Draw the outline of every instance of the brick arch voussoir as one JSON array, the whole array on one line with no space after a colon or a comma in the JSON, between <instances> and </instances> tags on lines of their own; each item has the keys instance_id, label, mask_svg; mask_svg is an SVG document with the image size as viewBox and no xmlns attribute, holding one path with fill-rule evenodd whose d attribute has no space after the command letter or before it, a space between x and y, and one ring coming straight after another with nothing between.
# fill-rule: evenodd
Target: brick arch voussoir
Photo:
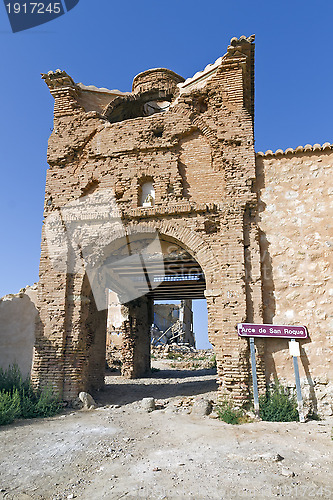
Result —
<instances>
[{"instance_id":1,"label":"brick arch voussoir","mask_svg":"<svg viewBox=\"0 0 333 500\"><path fill-rule=\"evenodd\" d=\"M166 220L160 221L152 221L142 222L138 224L130 223L127 227L128 234L132 234L140 232L147 233L157 232L160 236L170 237L180 244L180 246L190 253L195 260L199 263L205 275L206 283L207 288L208 288L218 281L221 274L221 268L212 248L210 246L200 235L188 228L182 225Z\"/></svg>"},{"instance_id":2,"label":"brick arch voussoir","mask_svg":"<svg viewBox=\"0 0 333 500\"><path fill-rule=\"evenodd\" d=\"M173 239L178 244L192 256L198 263L201 267L205 275L207 289L210 288L219 281L221 274L221 268L213 250L207 241L206 241L197 233L183 225L179 224L174 221L166 220L156 221L137 222L131 221L114 231L107 233L101 233L95 241L89 257L89 263L97 266L103 264L108 256L108 249L117 242L122 240L127 236L138 234L156 235ZM84 279L84 275L82 275L82 286Z\"/></svg>"}]
</instances>

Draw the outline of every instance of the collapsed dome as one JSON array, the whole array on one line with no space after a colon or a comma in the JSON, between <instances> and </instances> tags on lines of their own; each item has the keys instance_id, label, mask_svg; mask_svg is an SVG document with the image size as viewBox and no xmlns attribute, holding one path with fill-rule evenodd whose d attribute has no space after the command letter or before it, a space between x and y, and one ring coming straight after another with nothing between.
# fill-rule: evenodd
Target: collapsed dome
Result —
<instances>
[{"instance_id":1,"label":"collapsed dome","mask_svg":"<svg viewBox=\"0 0 333 500\"><path fill-rule=\"evenodd\" d=\"M132 91L136 93L143 92L154 89L155 90L162 90L167 92L171 94L175 91L177 84L185 81L184 78L179 75L168 69L162 68L154 68L140 73L134 78L132 86Z\"/></svg>"}]
</instances>

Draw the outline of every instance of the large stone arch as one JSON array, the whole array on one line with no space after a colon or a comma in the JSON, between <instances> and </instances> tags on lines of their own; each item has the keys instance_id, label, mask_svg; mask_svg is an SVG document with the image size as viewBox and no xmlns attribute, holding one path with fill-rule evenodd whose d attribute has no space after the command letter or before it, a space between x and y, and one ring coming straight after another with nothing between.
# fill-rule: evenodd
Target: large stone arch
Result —
<instances>
[{"instance_id":1,"label":"large stone arch","mask_svg":"<svg viewBox=\"0 0 333 500\"><path fill-rule=\"evenodd\" d=\"M244 399L248 389L248 345L244 339L240 339L233 333L238 320L245 321L247 312L246 283L239 279L235 282L234 273L229 269L244 267L244 253L243 242L232 239L225 247L225 254L217 256L210 239L189 227L186 216L181 219L153 219L141 221L132 220L123 222L121 226L116 225L112 230L97 232L93 245L89 247L89 265L102 265L115 243L129 236L158 234L162 237L170 238L191 254L201 267L206 279L206 288L205 295L207 300L209 339L215 349L217 358L218 378L221 389L232 392L234 398ZM62 284L63 310L57 332L48 331L54 323L54 317L41 315L36 343L33 370L33 379L40 384L51 383L65 400L73 400L81 390L92 390L101 388L104 381L105 341L107 315L105 309L97 308L90 281L82 268L76 273L57 274L58 282ZM133 303L124 313L128 318L129 335L125 335L128 350L133 342L130 325L135 315L137 304ZM139 309L148 306L142 298ZM240 231L244 229L241 223ZM45 289L43 295L45 299Z\"/></svg>"},{"instance_id":2,"label":"large stone arch","mask_svg":"<svg viewBox=\"0 0 333 500\"><path fill-rule=\"evenodd\" d=\"M98 310L90 282L86 272L82 271L66 274L66 281L63 326L56 336L39 335L35 350L40 355L35 357L34 368L35 377L40 381L47 381L51 378L54 386L62 395L65 400L73 400L79 391L99 389L103 385L104 379L106 320L106 309ZM166 238L174 242L187 251L199 264L205 276L206 282L206 294L208 313L208 338L216 350L219 380L227 386L226 372L230 369L230 363L241 368L237 370L234 366L232 379L233 391L238 380L240 391L246 390L246 372L241 365L247 358L247 344L242 339L230 338L224 324L230 319L230 303L235 299L223 290L229 277L225 274L226 263L217 258L213 248L205 238L190 228L182 221L162 219L138 222L132 221L121 227L116 227L114 231L98 232L89 255L95 266L102 265L111 250L127 236L158 234L162 238ZM129 329L125 338L129 352L133 341L131 322L136 315L135 310L148 307L145 300L141 298L139 308L137 302L133 302L123 313L129 318L124 327ZM50 365L50 358L53 358L52 373L47 369Z\"/></svg>"},{"instance_id":3,"label":"large stone arch","mask_svg":"<svg viewBox=\"0 0 333 500\"><path fill-rule=\"evenodd\" d=\"M77 300L69 300L67 304L66 330L71 332L64 345L63 384L61 392L65 400L72 400L80 390L95 390L101 388L104 382L106 318L106 310L98 310L94 297L91 284L86 273L77 273L68 276L68 296ZM122 241L126 235L153 235L157 231L160 238L167 238L187 251L196 259L205 274L207 287L211 291L220 274L219 263L209 245L202 237L183 225L176 222L159 221L153 222L130 223L121 230L106 235L101 233L94 243L94 249L91 249L91 257L97 265L105 260L111 247L114 249L118 242ZM150 346L147 342L147 337L133 321L138 322L149 306L145 297L140 297L121 307L123 314L127 319L124 323L124 348L130 358L128 365L133 364L133 370L127 370L127 376L133 377L143 373L147 363L144 359ZM209 337L214 345L214 330L216 323L209 314Z\"/></svg>"}]
</instances>

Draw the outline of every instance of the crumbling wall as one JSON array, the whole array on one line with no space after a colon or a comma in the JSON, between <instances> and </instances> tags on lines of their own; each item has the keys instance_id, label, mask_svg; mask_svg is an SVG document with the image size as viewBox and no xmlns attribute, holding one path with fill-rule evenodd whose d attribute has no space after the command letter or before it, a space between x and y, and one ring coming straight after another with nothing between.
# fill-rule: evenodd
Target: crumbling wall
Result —
<instances>
[{"instance_id":1,"label":"crumbling wall","mask_svg":"<svg viewBox=\"0 0 333 500\"><path fill-rule=\"evenodd\" d=\"M152 301L144 297L140 297L122 306L122 313L126 318L122 325L122 335L123 339L122 350L122 359L121 374L128 378L134 378L142 376L150 372L150 364L151 360L150 353L150 328L152 320Z\"/></svg>"},{"instance_id":2,"label":"crumbling wall","mask_svg":"<svg viewBox=\"0 0 333 500\"><path fill-rule=\"evenodd\" d=\"M208 335L216 353L219 392L232 397L240 405L248 398L251 385L248 341L237 336L236 324L241 322L306 324L311 338L302 343L301 369L302 383L312 398L315 411L319 407L329 411L332 400L332 263L331 186L333 156L331 144L258 154L255 161L253 128L254 112L254 37L232 38L225 55L187 80L164 68L148 70L135 77L132 92L125 93L76 84L63 70L42 75L54 98L54 128L49 141L47 174L38 299L39 317L34 354L33 380L36 385L52 384L67 401L76 398L78 391L102 386L104 374L106 314L96 305L84 264L78 269L69 267L75 242L70 241L67 250L57 255L68 267L56 267L48 242L48 220L54 221L68 204L95 193L112 192L122 224L122 232L109 225L102 229L99 221L92 217L93 237L81 240L78 254L81 260L104 265L114 250L118 251L117 241L138 234L155 234L189 254L204 274L208 316ZM150 299L146 297L127 301L121 307L124 363L123 374L132 378L149 370L149 327L152 321ZM293 383L292 365L285 341L256 339L259 389L263 390L267 381L274 375ZM149 182L154 192L154 204L142 207L142 186ZM68 230L58 241L71 239ZM67 225L60 217L59 228Z\"/></svg>"},{"instance_id":3,"label":"crumbling wall","mask_svg":"<svg viewBox=\"0 0 333 500\"><path fill-rule=\"evenodd\" d=\"M185 300L181 300L179 304L154 304L154 324L157 328L157 330L154 334L155 341L161 340L162 344L167 342L172 343L186 343L190 346L195 346L195 342L193 330L193 323L192 300L189 299ZM165 336L160 335L165 331Z\"/></svg>"},{"instance_id":4,"label":"crumbling wall","mask_svg":"<svg viewBox=\"0 0 333 500\"><path fill-rule=\"evenodd\" d=\"M12 294L4 296L0 301L0 368L5 369L14 364L16 364L24 377L30 376L33 356L33 349L35 341L35 324L38 312L35 306L37 290L37 285L23 289L17 294Z\"/></svg>"},{"instance_id":5,"label":"crumbling wall","mask_svg":"<svg viewBox=\"0 0 333 500\"><path fill-rule=\"evenodd\" d=\"M300 372L304 395L311 399L313 409L332 415L333 409L333 267L333 190L332 186L333 168L333 155L332 146L327 143L322 146L318 145L282 151L261 153L257 155L257 182L259 199L264 319L268 323L298 325L304 325L308 328L309 339L301 341ZM288 353L288 340L267 339L265 361L267 379L278 378L290 384L294 384L294 376L292 359Z\"/></svg>"},{"instance_id":6,"label":"crumbling wall","mask_svg":"<svg viewBox=\"0 0 333 500\"><path fill-rule=\"evenodd\" d=\"M109 289L108 296L108 301L107 324L107 350L115 347L118 349L120 349L122 345L121 327L124 320L124 316L122 314L121 304L118 297L116 293L110 290Z\"/></svg>"},{"instance_id":7,"label":"crumbling wall","mask_svg":"<svg viewBox=\"0 0 333 500\"><path fill-rule=\"evenodd\" d=\"M154 324L162 331L167 330L172 324L176 322L179 317L179 304L154 304Z\"/></svg>"},{"instance_id":8,"label":"crumbling wall","mask_svg":"<svg viewBox=\"0 0 333 500\"><path fill-rule=\"evenodd\" d=\"M156 232L188 252L201 267L205 277L208 314L209 339L216 351L218 376L221 391L229 394L240 404L248 397L249 381L248 342L237 337L236 324L250 318L261 319L261 277L256 223L256 196L252 188L255 177L255 162L253 128L254 37L232 38L225 55L186 81L169 70L152 69L136 77L132 94L110 95L110 103L101 111L101 102L109 98L106 89L94 112L91 108L96 98L96 89L92 89L93 97L88 99L89 88L77 85L64 71L42 75L55 99L53 131L49 141L45 205L45 219L54 216L69 203L93 192L108 190L114 193L126 234ZM94 341L98 343L98 353L101 353L103 317L98 322L98 334L92 328L95 324L91 315L98 314L90 296L84 290L85 272L54 268L47 242L47 228L43 230L38 304L40 319L35 348L33 379L36 385L52 383L67 400L73 399L91 378L100 381L103 377L103 367L92 361ZM145 343L143 333L134 325L145 324L134 304L129 306L128 339L127 357L134 363L135 355ZM93 255L106 255L112 239L108 230L95 235L91 251ZM153 182L155 193L155 206L147 208L139 206L141 183ZM245 276L245 240L252 241L247 256L251 273ZM259 383L264 383L264 370L262 362L258 360ZM97 371L88 377L88 369ZM134 372L130 361L128 373ZM161 105L165 111L155 112Z\"/></svg>"}]
</instances>

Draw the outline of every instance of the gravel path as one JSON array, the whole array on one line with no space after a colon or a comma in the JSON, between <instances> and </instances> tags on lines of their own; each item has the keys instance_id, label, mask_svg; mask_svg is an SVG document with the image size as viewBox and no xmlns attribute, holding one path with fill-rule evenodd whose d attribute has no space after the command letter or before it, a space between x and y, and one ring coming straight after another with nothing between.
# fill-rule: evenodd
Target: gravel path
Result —
<instances>
[{"instance_id":1,"label":"gravel path","mask_svg":"<svg viewBox=\"0 0 333 500\"><path fill-rule=\"evenodd\" d=\"M74 498L91 500L110 499L164 499L168 500L189 499L202 500L254 498L333 498L333 461L332 420L312 421L304 424L257 422L234 426L229 425L207 416L196 416L190 413L193 401L203 397L214 399L216 386L214 373L210 371L192 372L161 371L149 379L125 380L116 375L108 375L106 389L98 394L97 401L100 406L96 410L68 412L54 418L23 421L0 428L1 445L0 452L0 499L13 500L62 500ZM157 409L149 414L141 408L141 400L144 396L157 398Z\"/></svg>"}]
</instances>

